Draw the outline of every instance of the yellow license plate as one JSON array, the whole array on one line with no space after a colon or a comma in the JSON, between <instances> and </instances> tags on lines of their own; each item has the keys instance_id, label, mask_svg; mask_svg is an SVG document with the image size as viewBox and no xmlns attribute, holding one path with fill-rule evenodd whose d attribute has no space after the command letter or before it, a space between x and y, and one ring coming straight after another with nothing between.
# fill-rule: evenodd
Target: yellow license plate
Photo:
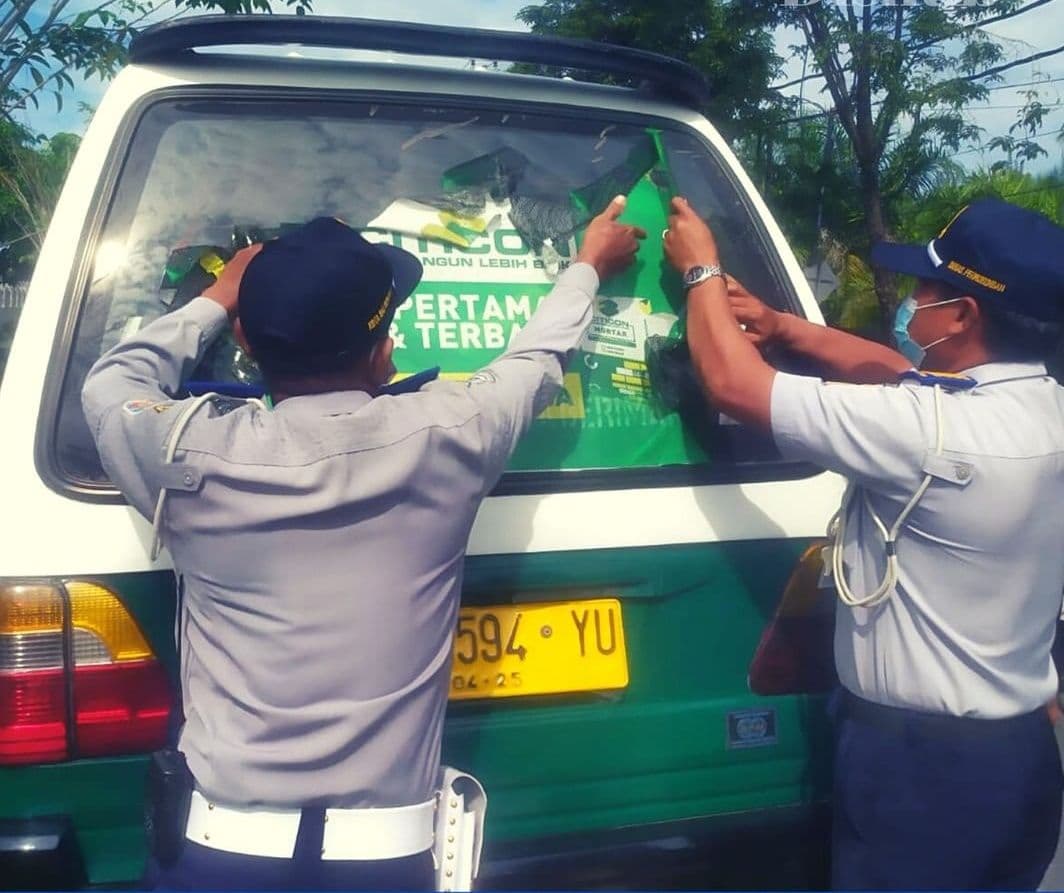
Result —
<instances>
[{"instance_id":1,"label":"yellow license plate","mask_svg":"<svg viewBox=\"0 0 1064 893\"><path fill-rule=\"evenodd\" d=\"M595 600L485 607L463 607L460 611L455 640L450 692L451 700L510 697L626 688L629 680L620 600L614 599Z\"/></svg>"}]
</instances>

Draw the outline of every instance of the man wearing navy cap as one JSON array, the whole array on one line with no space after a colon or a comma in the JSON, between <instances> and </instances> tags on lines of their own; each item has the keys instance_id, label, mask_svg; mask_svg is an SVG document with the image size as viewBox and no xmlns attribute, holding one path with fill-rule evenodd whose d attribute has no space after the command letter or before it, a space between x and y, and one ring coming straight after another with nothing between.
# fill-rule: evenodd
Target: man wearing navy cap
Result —
<instances>
[{"instance_id":1,"label":"man wearing navy cap","mask_svg":"<svg viewBox=\"0 0 1064 893\"><path fill-rule=\"evenodd\" d=\"M1058 691L1050 653L1064 585L1064 390L1045 371L1064 326L1064 231L1040 215L991 198L964 207L927 246L876 245L872 260L885 268L916 277L916 289L899 307L894 328L900 352L768 308L721 272L715 237L685 201L677 199L664 240L668 258L689 280L688 333L694 364L708 396L722 412L772 433L781 454L845 474L850 482L824 557L841 600L836 613L835 658L842 689L834 701L836 745L832 884L841 889L1035 889L1058 843L1063 775L1045 705ZM754 346L776 341L822 364L832 382L776 372Z\"/></svg>"},{"instance_id":2,"label":"man wearing navy cap","mask_svg":"<svg viewBox=\"0 0 1064 893\"><path fill-rule=\"evenodd\" d=\"M598 282L631 264L641 231L617 222L625 201L619 196L587 229L579 255L504 354L466 382L438 381L397 395L385 386L394 373L389 322L421 278L420 262L402 250L370 243L336 219L321 218L270 243L239 252L203 296L146 327L99 359L86 380L82 401L105 467L134 508L162 528L185 594L178 635L185 720L178 743L192 777L188 806L181 804L176 844L157 848L145 883L164 889L431 889L436 793L440 786L440 747L467 537L481 501L494 485L522 433L556 395L565 365L591 319ZM177 398L184 380L228 322L236 325L266 377L276 407Z\"/></svg>"}]
</instances>

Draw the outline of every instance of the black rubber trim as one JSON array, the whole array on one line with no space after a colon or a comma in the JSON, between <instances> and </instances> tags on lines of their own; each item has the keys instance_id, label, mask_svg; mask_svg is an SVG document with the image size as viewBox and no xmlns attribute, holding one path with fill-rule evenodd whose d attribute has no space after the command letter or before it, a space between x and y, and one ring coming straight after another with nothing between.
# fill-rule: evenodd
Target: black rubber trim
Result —
<instances>
[{"instance_id":1,"label":"black rubber trim","mask_svg":"<svg viewBox=\"0 0 1064 893\"><path fill-rule=\"evenodd\" d=\"M62 602L62 619L63 673L65 696L65 717L68 760L73 760L78 758L76 697L75 682L76 660L74 644L74 629L72 617L72 602L65 583L57 582L56 586Z\"/></svg>"},{"instance_id":2,"label":"black rubber trim","mask_svg":"<svg viewBox=\"0 0 1064 893\"><path fill-rule=\"evenodd\" d=\"M91 266L107 214L115 197L118 177L132 144L133 135L144 111L157 99L153 96L134 103L127 112L116 131L86 216L80 240L81 251L70 272L52 346L38 413L34 450L35 467L42 481L56 493L93 502L124 504L125 500L110 483L102 485L71 479L64 475L57 461L56 439L58 432L60 402L74 352L74 341L90 278Z\"/></svg>"},{"instance_id":3,"label":"black rubber trim","mask_svg":"<svg viewBox=\"0 0 1064 893\"><path fill-rule=\"evenodd\" d=\"M489 495L496 496L583 492L603 490L629 490L722 484L774 482L802 479L821 473L822 469L808 463L772 460L746 465L729 464L725 465L666 466L631 469L612 469L577 471L507 472Z\"/></svg>"},{"instance_id":4,"label":"black rubber trim","mask_svg":"<svg viewBox=\"0 0 1064 893\"><path fill-rule=\"evenodd\" d=\"M193 49L226 46L302 44L307 46L369 50L469 59L481 58L594 71L643 81L654 91L699 109L710 99L710 89L702 74L690 65L656 53L599 42L526 33L357 18L292 15L254 14L237 16L196 16L152 26L133 38L129 59L136 64L152 64L180 59L184 62Z\"/></svg>"},{"instance_id":5,"label":"black rubber trim","mask_svg":"<svg viewBox=\"0 0 1064 893\"><path fill-rule=\"evenodd\" d=\"M78 265L72 270L51 353L52 360L42 396L35 445L35 464L44 483L60 495L101 504L126 504L112 483L102 484L66 478L57 464L55 446L61 393L73 352L73 343L94 252L137 126L149 107L162 102L212 100L289 101L296 98L316 98L324 102L403 103L429 102L439 107L474 105L485 110L514 110L515 102L489 97L472 98L425 93L233 85L198 85L163 89L144 97L129 108L116 135L93 199L81 239L84 248ZM773 460L738 464L565 471L507 472L490 492L491 496L584 492L607 489L652 489L693 485L738 484L796 480L820 474L823 470L809 463ZM689 132L711 152L765 244L772 245L759 214L731 168L719 158L718 152L699 132L677 120L648 114L610 110L610 121L661 126ZM520 101L520 109L586 120L589 110L562 103ZM775 250L765 252L792 311L803 312L793 286ZM55 367L59 361L63 366L61 375Z\"/></svg>"}]
</instances>

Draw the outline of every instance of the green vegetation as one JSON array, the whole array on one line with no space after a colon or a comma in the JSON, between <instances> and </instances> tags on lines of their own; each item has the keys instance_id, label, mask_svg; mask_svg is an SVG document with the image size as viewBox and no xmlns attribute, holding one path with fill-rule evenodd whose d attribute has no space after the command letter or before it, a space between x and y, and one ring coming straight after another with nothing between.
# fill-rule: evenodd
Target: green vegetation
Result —
<instances>
[{"instance_id":1,"label":"green vegetation","mask_svg":"<svg viewBox=\"0 0 1064 893\"><path fill-rule=\"evenodd\" d=\"M770 0L691 0L664 7L642 0L551 0L522 10L519 16L536 32L603 40L669 53L704 71L716 94L706 112L733 143L803 261L827 260L841 282L826 310L833 321L870 333L886 331L899 295L893 275L869 269L866 260L871 244L881 239L902 239L937 230L966 199L988 193L1034 205L1059 219L1061 176L1026 177L1024 163L1046 153L1034 138L1043 132L1054 108L1040 100L1037 84L1020 94L1025 104L1006 134L985 134L965 119L965 106L985 98L992 84L1004 83L1007 71L1064 49L1010 59L993 25L1025 14L1054 0L1000 0L978 3L822 2L784 3ZM766 34L782 26L802 34L791 52L804 63L805 77L781 86L777 83L783 61L762 42ZM991 171L968 174L952 159L962 145L981 140L986 149L1006 155ZM772 88L801 85L801 99Z\"/></svg>"},{"instance_id":2,"label":"green vegetation","mask_svg":"<svg viewBox=\"0 0 1064 893\"><path fill-rule=\"evenodd\" d=\"M168 0L159 3L146 0L104 0L72 12L70 0L10 0L0 4L0 281L18 281L29 277L60 189L79 142L77 135L62 133L49 137L34 133L14 120L16 114L29 107L38 107L42 98L50 96L60 110L65 96L74 86L76 77L110 79L125 61L128 44L137 29L153 22L196 11L241 14L271 11L271 5L303 13L311 10L312 0L229 0Z\"/></svg>"},{"instance_id":3,"label":"green vegetation","mask_svg":"<svg viewBox=\"0 0 1064 893\"><path fill-rule=\"evenodd\" d=\"M522 9L518 16L536 33L581 37L651 50L685 60L706 74L714 93L705 111L737 150L804 263L828 263L841 283L823 307L830 321L871 334L885 333L899 294L893 276L872 271L865 260L875 239L928 239L963 203L982 195L996 195L1062 219L1064 168L1040 177L1024 172L1025 165L1046 152L1035 138L1047 131L1054 108L1040 98L1038 82L1017 93L1024 104L1006 133L982 133L964 117L965 106L986 96L990 84L1004 84L1007 70L1052 52L1008 60L993 25L1025 14L1054 0L996 0L977 4L820 2L788 5L777 0L680 0L664 7L650 0L548 0ZM0 14L0 280L28 275L78 137L70 134L42 138L11 121L11 114L50 93L60 105L76 74L109 78L122 62L132 33L166 6L176 16L195 9L242 13L270 10L271 0L175 0L170 4L133 0L109 0L64 17L67 0L45 4L16 0ZM774 49L779 27L789 27L802 36L790 52L803 62L803 79L779 85L783 62ZM967 172L953 158L962 145L975 142L1004 157L983 171ZM313 0L280 0L273 7L308 12ZM799 97L776 89L800 84ZM581 71L552 72L578 77Z\"/></svg>"},{"instance_id":4,"label":"green vegetation","mask_svg":"<svg viewBox=\"0 0 1064 893\"><path fill-rule=\"evenodd\" d=\"M27 279L32 270L47 224L79 142L79 136L67 133L60 133L50 138L34 135L24 128L9 121L0 121L0 281L21 281Z\"/></svg>"}]
</instances>

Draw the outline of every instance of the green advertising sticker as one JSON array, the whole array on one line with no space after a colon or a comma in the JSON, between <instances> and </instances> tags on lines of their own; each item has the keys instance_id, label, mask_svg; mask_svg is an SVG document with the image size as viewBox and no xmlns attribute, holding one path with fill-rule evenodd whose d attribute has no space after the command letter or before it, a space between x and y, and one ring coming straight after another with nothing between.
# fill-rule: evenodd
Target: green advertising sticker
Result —
<instances>
[{"instance_id":1,"label":"green advertising sticker","mask_svg":"<svg viewBox=\"0 0 1064 893\"><path fill-rule=\"evenodd\" d=\"M648 370L648 346L682 339L678 317L683 292L677 276L666 267L659 234L666 225L669 190L658 187L652 172L642 176L631 190L624 220L644 227L651 236L641 245L635 265L604 285L597 300L593 320L565 376L565 384L553 404L535 422L511 461L510 470L601 469L645 467L706 462L705 452L687 435L676 412L655 391L656 384ZM392 326L396 366L402 374L438 365L446 376L465 378L498 356L527 322L552 285L553 277L576 255L580 234L559 245L548 243L542 252L534 252L510 222L505 205L486 207L483 216L459 217L452 212L408 202L385 211L373 224L377 237L417 254L424 267L423 281L397 314Z\"/></svg>"}]
</instances>

